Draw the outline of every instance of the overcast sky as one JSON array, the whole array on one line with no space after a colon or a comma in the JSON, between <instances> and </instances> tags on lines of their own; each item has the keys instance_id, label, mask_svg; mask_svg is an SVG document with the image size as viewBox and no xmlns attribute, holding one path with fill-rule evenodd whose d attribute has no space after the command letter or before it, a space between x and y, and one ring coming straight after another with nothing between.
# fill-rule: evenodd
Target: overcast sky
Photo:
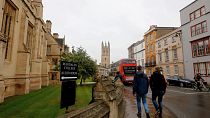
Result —
<instances>
[{"instance_id":1,"label":"overcast sky","mask_svg":"<svg viewBox=\"0 0 210 118\"><path fill-rule=\"evenodd\" d=\"M98 64L101 60L101 42L103 41L110 42L111 48L111 62L114 62L122 58L128 58L128 52L127 48L133 43L139 40L142 40L144 33L148 30L150 25L157 25L161 27L175 26L178 27L180 26L180 20L179 11L187 5L195 0L43 0L44 10L44 19L47 20L48 19L52 21L52 32L58 32L62 38L65 34L67 46L72 47L72 46L85 48L87 52L93 59L97 59Z\"/></svg>"}]
</instances>

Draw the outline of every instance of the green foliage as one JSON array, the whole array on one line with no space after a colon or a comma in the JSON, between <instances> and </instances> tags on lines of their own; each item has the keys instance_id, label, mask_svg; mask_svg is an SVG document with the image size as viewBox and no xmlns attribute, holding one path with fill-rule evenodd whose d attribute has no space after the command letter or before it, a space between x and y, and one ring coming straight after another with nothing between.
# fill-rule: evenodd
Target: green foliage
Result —
<instances>
[{"instance_id":1,"label":"green foliage","mask_svg":"<svg viewBox=\"0 0 210 118\"><path fill-rule=\"evenodd\" d=\"M0 104L0 118L54 118L65 114L65 109L60 109L60 93L61 89L60 85L55 85L57 86L49 86L44 88L40 90L34 91L26 95L20 96L15 96L8 98L4 102ZM76 101L75 105L72 106L68 109L73 109L73 110L81 108L87 106L91 100L92 96L91 92L92 88L92 86L78 86L77 88L76 97Z\"/></svg>"},{"instance_id":2,"label":"green foliage","mask_svg":"<svg viewBox=\"0 0 210 118\"><path fill-rule=\"evenodd\" d=\"M86 81L85 80L86 78L93 77L95 75L97 67L97 65L91 58L87 53L86 50L85 51L82 47L78 47L80 48L77 48L77 50L72 49L72 53L67 53L62 55L62 60L65 61L78 63L78 69L79 75L79 79L81 79L80 85L81 83L82 85L82 80Z\"/></svg>"}]
</instances>

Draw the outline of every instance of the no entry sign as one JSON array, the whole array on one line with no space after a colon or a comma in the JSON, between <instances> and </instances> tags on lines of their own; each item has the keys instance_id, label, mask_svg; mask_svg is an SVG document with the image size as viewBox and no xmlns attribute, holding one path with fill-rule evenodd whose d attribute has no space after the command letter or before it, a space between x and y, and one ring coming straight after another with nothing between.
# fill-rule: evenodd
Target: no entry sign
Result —
<instances>
[{"instance_id":1,"label":"no entry sign","mask_svg":"<svg viewBox=\"0 0 210 118\"><path fill-rule=\"evenodd\" d=\"M61 71L60 75L61 73L60 81L72 80L76 80L78 77L78 64L76 63L71 62L61 61Z\"/></svg>"}]
</instances>

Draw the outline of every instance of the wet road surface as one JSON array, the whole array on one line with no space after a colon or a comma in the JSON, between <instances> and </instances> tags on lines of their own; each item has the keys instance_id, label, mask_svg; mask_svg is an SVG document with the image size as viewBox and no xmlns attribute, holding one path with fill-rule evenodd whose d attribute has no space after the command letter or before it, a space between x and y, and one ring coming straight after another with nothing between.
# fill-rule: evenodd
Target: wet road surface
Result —
<instances>
[{"instance_id":1,"label":"wet road surface","mask_svg":"<svg viewBox=\"0 0 210 118\"><path fill-rule=\"evenodd\" d=\"M125 87L124 92L125 96L124 94L124 98L126 102L126 107L125 112L126 110L125 118L137 118L137 112L136 99L133 95L132 92L132 88L130 87ZM155 112L156 112L154 107L150 98L148 98L147 101L150 111L150 114L151 118L155 118L154 117ZM163 118L176 118L174 114L167 109L165 107L163 113ZM143 106L142 107L142 118L146 118L146 116Z\"/></svg>"},{"instance_id":2,"label":"wet road surface","mask_svg":"<svg viewBox=\"0 0 210 118\"><path fill-rule=\"evenodd\" d=\"M175 116L179 118L210 118L210 92L198 92L193 90L189 88L183 88L171 86L169 86L165 95L164 96L163 103L165 107L164 106L163 113L163 118L174 118ZM137 113L136 100L133 96L132 93L132 87L127 87L129 86L125 87L125 91L126 109L126 114L125 118L137 118L136 113ZM154 118L155 109L154 108L151 101L151 91L150 91L147 96L148 97L147 101L149 105L151 117ZM145 114L142 116L146 118ZM142 112L144 113L144 109L141 110L143 110Z\"/></svg>"},{"instance_id":3,"label":"wet road surface","mask_svg":"<svg viewBox=\"0 0 210 118\"><path fill-rule=\"evenodd\" d=\"M164 103L168 109L169 108L173 113L175 113L178 118L210 118L210 92L197 92L189 88L184 88L169 86L171 87L168 87L166 94L164 98Z\"/></svg>"}]
</instances>

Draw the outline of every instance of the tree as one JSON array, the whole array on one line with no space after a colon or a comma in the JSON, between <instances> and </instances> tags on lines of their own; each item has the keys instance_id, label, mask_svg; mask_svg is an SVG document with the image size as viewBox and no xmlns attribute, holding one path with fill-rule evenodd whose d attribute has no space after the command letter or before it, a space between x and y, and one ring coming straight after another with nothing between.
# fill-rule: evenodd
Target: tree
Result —
<instances>
[{"instance_id":1,"label":"tree","mask_svg":"<svg viewBox=\"0 0 210 118\"><path fill-rule=\"evenodd\" d=\"M78 63L78 69L79 75L78 73L79 79L81 79L80 84L81 85L82 85L82 81L89 77L93 77L94 76L96 72L97 66L96 62L94 62L84 49L81 47L80 47L75 50L73 49L75 48L73 48L71 53L64 53L62 56L62 60L65 61L71 62Z\"/></svg>"}]
</instances>

